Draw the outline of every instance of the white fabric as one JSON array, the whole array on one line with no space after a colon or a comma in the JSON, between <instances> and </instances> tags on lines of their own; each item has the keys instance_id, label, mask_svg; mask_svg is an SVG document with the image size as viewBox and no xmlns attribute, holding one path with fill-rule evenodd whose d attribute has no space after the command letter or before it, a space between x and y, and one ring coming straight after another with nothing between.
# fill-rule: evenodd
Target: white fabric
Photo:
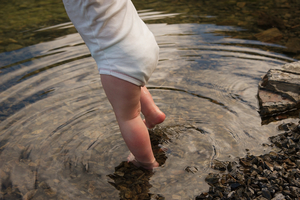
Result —
<instances>
[{"instance_id":1,"label":"white fabric","mask_svg":"<svg viewBox=\"0 0 300 200\"><path fill-rule=\"evenodd\" d=\"M152 33L138 15L134 6L130 0L63 0L65 8L70 19L88 47L97 64L98 68L100 74L108 74L130 82L139 86L146 84L157 65L159 48Z\"/></svg>"}]
</instances>

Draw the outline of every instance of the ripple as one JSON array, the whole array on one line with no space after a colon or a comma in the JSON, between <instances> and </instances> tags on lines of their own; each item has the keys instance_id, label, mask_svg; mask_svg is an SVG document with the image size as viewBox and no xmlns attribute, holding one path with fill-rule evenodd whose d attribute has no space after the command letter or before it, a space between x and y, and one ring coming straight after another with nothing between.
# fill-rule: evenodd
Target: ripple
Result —
<instances>
[{"instance_id":1,"label":"ripple","mask_svg":"<svg viewBox=\"0 0 300 200\"><path fill-rule=\"evenodd\" d=\"M213 99L202 95L201 94L197 94L193 92L182 89L170 87L153 87L149 86L151 87L146 87L151 90L151 89L162 90L166 90L183 92L200 98L208 100L213 103L221 106L225 109L233 113L235 113L235 112L231 110L226 106L224 104Z\"/></svg>"},{"instance_id":2,"label":"ripple","mask_svg":"<svg viewBox=\"0 0 300 200\"><path fill-rule=\"evenodd\" d=\"M96 65L80 36L76 33L47 42L0 54L0 172L4 171L5 178L18 188L32 187L32 182L37 182L50 188L48 192L59 198L67 197L84 199L89 190L86 186L87 182L93 180L95 184L95 198L119 198L115 188L109 185L106 175L114 173L115 167L125 160L129 152L121 136L114 114L102 88ZM166 113L167 117L161 128L170 140L163 140L160 145L165 151L167 158L163 166L157 169L149 181L152 186L150 192L171 199L173 195L181 195L184 187L184 198L193 198L195 191L198 195L208 187L203 178L208 173L213 159L228 160L245 155L248 148L252 154L259 154L266 150L261 144L267 141L268 136L276 134L276 123L262 126L258 111L258 103L256 97L258 81L271 68L278 68L283 64L294 60L281 54L269 52L261 48L267 46L282 50L282 46L267 44L256 41L232 39L215 33L221 30L241 30L235 27L207 24L147 24L155 36L160 47L160 58L159 63L149 82L148 88L159 108ZM140 13L143 19L150 20L168 18L179 15L143 9ZM72 23L64 23L38 30L39 31L72 28Z\"/></svg>"}]
</instances>

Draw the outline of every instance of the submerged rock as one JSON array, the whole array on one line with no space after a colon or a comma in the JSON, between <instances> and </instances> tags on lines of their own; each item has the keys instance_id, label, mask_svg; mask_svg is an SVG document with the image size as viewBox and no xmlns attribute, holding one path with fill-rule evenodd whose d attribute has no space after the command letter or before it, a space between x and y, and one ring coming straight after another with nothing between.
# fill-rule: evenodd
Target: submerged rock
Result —
<instances>
[{"instance_id":1,"label":"submerged rock","mask_svg":"<svg viewBox=\"0 0 300 200\"><path fill-rule=\"evenodd\" d=\"M300 106L300 62L290 63L285 65L280 69L270 69L267 73L262 79L259 84L258 95L259 104L260 108L260 113L261 117L266 117L279 114L290 111L297 110Z\"/></svg>"},{"instance_id":2,"label":"submerged rock","mask_svg":"<svg viewBox=\"0 0 300 200\"><path fill-rule=\"evenodd\" d=\"M270 29L269 29L260 33L256 34L255 37L259 40L263 42L275 43L276 42L280 40L283 36L283 34L276 28L272 28Z\"/></svg>"},{"instance_id":3,"label":"submerged rock","mask_svg":"<svg viewBox=\"0 0 300 200\"><path fill-rule=\"evenodd\" d=\"M120 200L127 200L152 199L156 199L158 200L165 199L158 194L156 195L150 193L150 189L152 186L149 182L150 179L154 173L154 172L145 169L141 167L137 167L131 163L125 162L120 162L119 166L115 167L115 172L111 174L107 175L111 180L107 182L120 191L119 193ZM160 148L159 144L163 141L168 141L169 139L167 135L165 134L165 130L157 126L156 128L149 130L149 132L152 148L156 159L159 164L162 165L164 164L167 158L164 151ZM197 168L187 167L186 171L190 170L190 172L194 173Z\"/></svg>"},{"instance_id":4,"label":"submerged rock","mask_svg":"<svg viewBox=\"0 0 300 200\"><path fill-rule=\"evenodd\" d=\"M211 168L222 171L225 171L227 167L228 163L229 162L224 162L217 160L213 160L211 167Z\"/></svg>"},{"instance_id":5,"label":"submerged rock","mask_svg":"<svg viewBox=\"0 0 300 200\"><path fill-rule=\"evenodd\" d=\"M300 39L298 38L292 38L288 39L288 40L286 44L287 49L286 52L296 53L300 52Z\"/></svg>"}]
</instances>

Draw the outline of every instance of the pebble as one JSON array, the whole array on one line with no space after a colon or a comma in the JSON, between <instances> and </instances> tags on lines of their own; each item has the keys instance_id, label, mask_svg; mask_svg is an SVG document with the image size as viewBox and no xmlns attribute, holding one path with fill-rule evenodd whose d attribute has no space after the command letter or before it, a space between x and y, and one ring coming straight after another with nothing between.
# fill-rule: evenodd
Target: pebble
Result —
<instances>
[{"instance_id":1,"label":"pebble","mask_svg":"<svg viewBox=\"0 0 300 200\"><path fill-rule=\"evenodd\" d=\"M217 174L212 173L208 174L205 180L211 187L208 192L205 192L196 197L196 200L205 199L210 199L214 200L219 199L251 199L260 200L264 199L271 200L294 199L300 197L300 172L299 168L300 160L300 153L296 153L300 151L300 130L298 129L300 122L298 126L294 124L289 124L290 129L284 133L277 136L273 136L270 141L276 143L276 146L280 149L277 153L273 151L261 156L248 155L244 158L240 158L238 163L233 164L230 161L227 165L227 170L222 172L222 178ZM212 162L215 163L219 163L222 161ZM227 188L226 192L223 188Z\"/></svg>"}]
</instances>

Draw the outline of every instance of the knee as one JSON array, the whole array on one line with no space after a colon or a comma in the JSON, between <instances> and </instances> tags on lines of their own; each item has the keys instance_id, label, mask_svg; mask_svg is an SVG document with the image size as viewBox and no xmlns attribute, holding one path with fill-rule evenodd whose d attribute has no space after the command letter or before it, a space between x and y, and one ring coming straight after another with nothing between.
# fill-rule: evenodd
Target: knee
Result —
<instances>
[{"instance_id":1,"label":"knee","mask_svg":"<svg viewBox=\"0 0 300 200\"><path fill-rule=\"evenodd\" d=\"M140 116L141 111L141 107L140 102L137 106L130 108L129 108L118 110L117 111L114 109L115 114L117 119L120 120L124 121L125 119L126 121L129 120L134 119Z\"/></svg>"}]
</instances>

